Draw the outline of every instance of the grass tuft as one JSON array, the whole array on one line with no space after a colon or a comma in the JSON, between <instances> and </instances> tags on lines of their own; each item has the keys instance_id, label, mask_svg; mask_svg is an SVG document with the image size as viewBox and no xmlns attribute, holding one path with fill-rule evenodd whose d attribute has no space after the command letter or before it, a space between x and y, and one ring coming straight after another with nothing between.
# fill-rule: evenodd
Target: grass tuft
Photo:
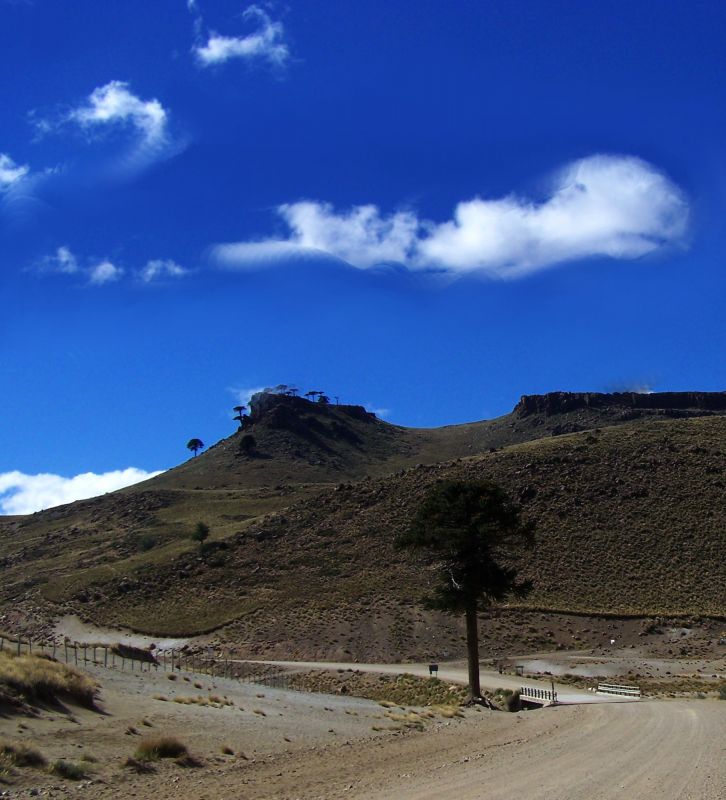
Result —
<instances>
[{"instance_id":1,"label":"grass tuft","mask_svg":"<svg viewBox=\"0 0 726 800\"><path fill-rule=\"evenodd\" d=\"M8 693L28 703L46 703L57 704L61 699L74 702L86 708L95 708L95 700L98 684L89 677L66 665L45 657L30 655L17 656L6 651L0 651L0 694Z\"/></svg>"},{"instance_id":2,"label":"grass tuft","mask_svg":"<svg viewBox=\"0 0 726 800\"><path fill-rule=\"evenodd\" d=\"M58 759L50 765L49 771L54 775L71 780L81 780L89 775L89 771L86 766L66 761L62 759Z\"/></svg>"},{"instance_id":3,"label":"grass tuft","mask_svg":"<svg viewBox=\"0 0 726 800\"><path fill-rule=\"evenodd\" d=\"M42 767L46 765L46 760L40 752L22 744L17 744L2 740L0 743L0 771L14 767L20 768L29 767Z\"/></svg>"},{"instance_id":4,"label":"grass tuft","mask_svg":"<svg viewBox=\"0 0 726 800\"><path fill-rule=\"evenodd\" d=\"M185 745L173 736L152 736L143 738L134 754L136 759L143 761L153 761L166 758L178 758L187 754L187 749Z\"/></svg>"}]
</instances>

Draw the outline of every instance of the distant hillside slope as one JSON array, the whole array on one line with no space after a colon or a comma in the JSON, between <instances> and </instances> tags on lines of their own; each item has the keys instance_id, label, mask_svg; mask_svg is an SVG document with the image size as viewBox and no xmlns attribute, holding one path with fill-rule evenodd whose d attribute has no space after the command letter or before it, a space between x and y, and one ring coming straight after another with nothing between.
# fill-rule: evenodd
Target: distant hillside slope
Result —
<instances>
[{"instance_id":1,"label":"distant hillside slope","mask_svg":"<svg viewBox=\"0 0 726 800\"><path fill-rule=\"evenodd\" d=\"M311 619L333 609L365 626L373 608L415 606L428 580L427 573L391 546L394 535L406 525L427 488L441 479L492 479L501 482L524 506L527 516L538 522L537 548L526 557L524 570L537 586L527 605L545 609L630 615L684 614L726 616L726 564L724 560L726 425L724 417L640 423L538 441L458 462L423 466L386 478L344 485L273 515L228 540L216 559L203 560L192 551L167 564L141 567L130 592L126 578L111 579L91 587L92 599L83 603L94 618L158 632L186 632L238 617L237 636L248 644L274 638L268 631L273 620L278 644L300 639Z\"/></svg>"},{"instance_id":2,"label":"distant hillside slope","mask_svg":"<svg viewBox=\"0 0 726 800\"><path fill-rule=\"evenodd\" d=\"M246 429L157 479L102 497L3 522L0 528L0 607L13 608L23 601L51 602L56 610L77 611L100 622L114 622L157 633L185 633L211 629L236 619L230 634L258 653L263 641L275 641L280 653L294 640L302 654L306 630L342 613L357 632L359 648L395 623L404 608L416 608L425 574L391 546L392 536L406 524L428 486L441 478L491 478L504 484L538 523L538 544L525 565L537 588L528 603L542 608L624 614L726 614L724 548L725 532L726 394L641 395L556 394L522 398L512 414L491 421L427 430L406 429L383 423L356 406L320 406L295 398L270 396L254 411ZM188 537L199 519L212 527L211 545L203 556ZM239 452L243 435L254 435L258 450L252 456ZM374 609L388 609L376 625Z\"/></svg>"},{"instance_id":3,"label":"distant hillside slope","mask_svg":"<svg viewBox=\"0 0 726 800\"><path fill-rule=\"evenodd\" d=\"M207 451L143 485L158 488L188 489L211 488L244 488L290 483L327 483L383 475L421 463L433 463L482 453L535 439L652 418L677 418L726 414L726 393L678 393L642 394L557 393L523 396L510 414L492 420L428 429L407 428L383 422L360 406L313 403L299 397L262 393L253 398L246 428L217 443ZM242 447L244 436L252 436L257 444L254 454L246 454Z\"/></svg>"}]
</instances>

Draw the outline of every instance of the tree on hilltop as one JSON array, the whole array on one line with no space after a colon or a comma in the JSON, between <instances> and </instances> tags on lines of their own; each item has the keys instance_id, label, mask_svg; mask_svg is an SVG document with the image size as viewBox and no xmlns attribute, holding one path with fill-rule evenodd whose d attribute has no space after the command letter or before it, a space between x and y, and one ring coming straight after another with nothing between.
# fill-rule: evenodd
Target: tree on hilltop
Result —
<instances>
[{"instance_id":1,"label":"tree on hilltop","mask_svg":"<svg viewBox=\"0 0 726 800\"><path fill-rule=\"evenodd\" d=\"M204 447L204 444L202 440L198 438L191 438L186 446L189 450L193 451L195 457L198 451Z\"/></svg>"},{"instance_id":2,"label":"tree on hilltop","mask_svg":"<svg viewBox=\"0 0 726 800\"><path fill-rule=\"evenodd\" d=\"M248 408L244 405L239 405L232 408L237 414L232 418L238 421L241 429L244 421L244 411Z\"/></svg>"},{"instance_id":3,"label":"tree on hilltop","mask_svg":"<svg viewBox=\"0 0 726 800\"><path fill-rule=\"evenodd\" d=\"M531 583L518 581L516 569L511 565L523 549L533 544L534 525L521 520L519 507L511 502L502 487L490 482L449 481L437 485L428 492L406 531L397 537L395 546L422 552L426 562L435 567L438 582L424 601L428 607L454 614L464 612L466 623L469 687L471 699L476 700L481 698L479 669L478 612L510 596L523 597L531 590Z\"/></svg>"}]
</instances>

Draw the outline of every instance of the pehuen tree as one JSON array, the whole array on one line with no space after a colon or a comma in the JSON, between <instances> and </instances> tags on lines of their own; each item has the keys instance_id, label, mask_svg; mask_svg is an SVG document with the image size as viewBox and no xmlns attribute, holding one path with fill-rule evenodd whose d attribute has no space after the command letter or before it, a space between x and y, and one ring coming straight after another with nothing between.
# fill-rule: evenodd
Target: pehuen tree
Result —
<instances>
[{"instance_id":1,"label":"pehuen tree","mask_svg":"<svg viewBox=\"0 0 726 800\"><path fill-rule=\"evenodd\" d=\"M434 566L438 580L431 593L424 600L427 606L450 613L464 613L466 620L469 687L472 700L481 698L479 667L478 612L511 596L524 597L532 587L529 582L519 580L515 564L522 550L532 546L534 539L534 524L522 521L520 508L510 500L502 487L490 482L448 481L435 486L426 496L406 531L397 537L396 546L421 551L426 562Z\"/></svg>"},{"instance_id":2,"label":"pehuen tree","mask_svg":"<svg viewBox=\"0 0 726 800\"><path fill-rule=\"evenodd\" d=\"M189 450L193 451L195 457L198 451L204 447L204 444L202 440L198 438L191 438L186 445Z\"/></svg>"},{"instance_id":3,"label":"pehuen tree","mask_svg":"<svg viewBox=\"0 0 726 800\"><path fill-rule=\"evenodd\" d=\"M199 543L201 549L203 549L205 542L209 536L210 532L209 526L200 520L196 525L191 537L192 540Z\"/></svg>"}]
</instances>

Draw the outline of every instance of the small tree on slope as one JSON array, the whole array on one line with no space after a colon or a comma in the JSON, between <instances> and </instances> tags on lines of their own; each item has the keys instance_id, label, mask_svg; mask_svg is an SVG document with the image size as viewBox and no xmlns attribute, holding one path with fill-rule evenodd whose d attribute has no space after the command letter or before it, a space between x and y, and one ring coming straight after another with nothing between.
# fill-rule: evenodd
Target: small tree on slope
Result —
<instances>
[{"instance_id":1,"label":"small tree on slope","mask_svg":"<svg viewBox=\"0 0 726 800\"><path fill-rule=\"evenodd\" d=\"M479 670L478 626L477 614L483 609L510 596L523 597L531 588L531 583L518 581L516 569L511 565L524 548L533 545L534 525L521 520L519 507L511 502L501 487L490 482L462 482L450 481L435 486L426 496L406 531L397 538L396 546L423 552L427 562L435 565L438 582L431 595L425 598L426 606L450 613L464 613L466 618L469 687L472 700L481 697Z\"/></svg>"},{"instance_id":2,"label":"small tree on slope","mask_svg":"<svg viewBox=\"0 0 726 800\"><path fill-rule=\"evenodd\" d=\"M197 438L191 438L186 446L189 450L193 451L195 457L198 451L204 447L204 444L201 439Z\"/></svg>"}]
</instances>

